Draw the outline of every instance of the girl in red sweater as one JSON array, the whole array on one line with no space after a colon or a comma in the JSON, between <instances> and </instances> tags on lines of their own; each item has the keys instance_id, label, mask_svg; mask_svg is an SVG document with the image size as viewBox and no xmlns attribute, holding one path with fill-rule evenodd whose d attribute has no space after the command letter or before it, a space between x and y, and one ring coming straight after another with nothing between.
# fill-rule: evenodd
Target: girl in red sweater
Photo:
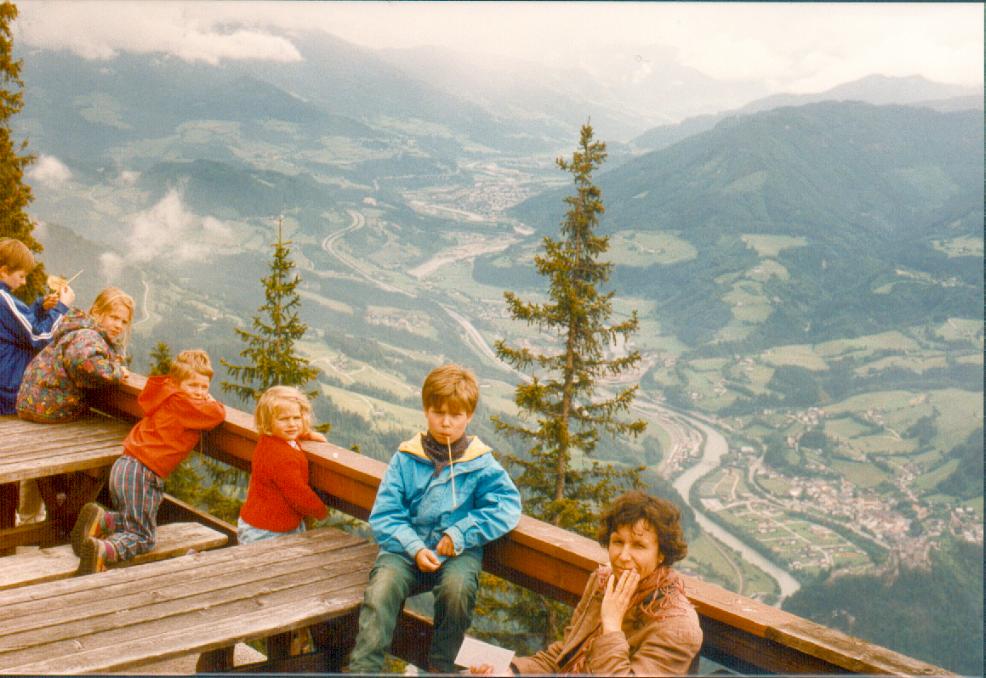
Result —
<instances>
[{"instance_id":1,"label":"girl in red sweater","mask_svg":"<svg viewBox=\"0 0 986 678\"><path fill-rule=\"evenodd\" d=\"M252 470L246 501L241 509L238 524L238 542L242 544L305 531L304 517L323 519L327 516L327 507L308 484L309 474L308 461L299 444L299 440L326 441L325 437L311 430L311 406L305 395L295 388L286 386L273 386L262 395L255 410L255 424L260 434L252 461Z\"/></svg>"}]
</instances>

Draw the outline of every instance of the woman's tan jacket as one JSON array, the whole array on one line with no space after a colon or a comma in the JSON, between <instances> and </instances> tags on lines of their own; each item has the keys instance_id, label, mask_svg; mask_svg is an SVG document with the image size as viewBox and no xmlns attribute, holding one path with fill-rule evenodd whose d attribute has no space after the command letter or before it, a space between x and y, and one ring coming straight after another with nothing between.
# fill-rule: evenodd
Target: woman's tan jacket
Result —
<instances>
[{"instance_id":1,"label":"woman's tan jacket","mask_svg":"<svg viewBox=\"0 0 986 678\"><path fill-rule=\"evenodd\" d=\"M601 634L593 639L587 653L587 672L594 675L615 676L657 676L687 674L700 650L703 636L695 610L688 603L686 613L654 619L647 616L638 608L627 612L620 632ZM532 656L515 658L511 664L520 674L558 673L562 666L600 625L600 609L603 592L599 584L599 577L591 574L583 595L561 640Z\"/></svg>"}]
</instances>

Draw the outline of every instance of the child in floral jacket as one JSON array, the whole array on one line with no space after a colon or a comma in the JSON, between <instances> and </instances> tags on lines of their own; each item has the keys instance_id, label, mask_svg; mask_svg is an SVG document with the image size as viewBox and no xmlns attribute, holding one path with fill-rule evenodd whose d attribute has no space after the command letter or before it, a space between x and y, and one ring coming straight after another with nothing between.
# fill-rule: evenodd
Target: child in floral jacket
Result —
<instances>
[{"instance_id":1,"label":"child in floral jacket","mask_svg":"<svg viewBox=\"0 0 986 678\"><path fill-rule=\"evenodd\" d=\"M57 423L77 419L87 413L86 390L122 382L126 374L123 364L126 342L135 304L131 297L117 288L108 287L98 295L88 314L74 308L65 316L55 332L51 343L35 356L26 369L18 393L16 407L19 418L42 423Z\"/></svg>"}]
</instances>

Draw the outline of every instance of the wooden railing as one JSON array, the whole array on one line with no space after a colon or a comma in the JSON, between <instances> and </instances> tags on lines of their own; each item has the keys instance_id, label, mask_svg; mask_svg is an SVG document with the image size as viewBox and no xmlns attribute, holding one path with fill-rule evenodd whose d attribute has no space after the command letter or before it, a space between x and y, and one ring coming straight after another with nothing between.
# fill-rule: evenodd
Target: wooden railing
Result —
<instances>
[{"instance_id":1,"label":"wooden railing","mask_svg":"<svg viewBox=\"0 0 986 678\"><path fill-rule=\"evenodd\" d=\"M904 675L947 675L946 670L848 635L692 577L685 577L687 595L698 611L705 636L702 655L744 673L852 673ZM588 575L607 557L603 549L593 541L524 515L517 529L485 549L484 570L558 600L574 604L581 595ZM384 463L329 443L307 443L314 486L331 494L333 507L363 520L368 516L386 467ZM203 450L212 458L248 470L257 435L250 414L230 407L224 424L203 437ZM132 419L142 416L136 398L146 379L133 373L126 384L103 392L99 407L114 415Z\"/></svg>"}]
</instances>

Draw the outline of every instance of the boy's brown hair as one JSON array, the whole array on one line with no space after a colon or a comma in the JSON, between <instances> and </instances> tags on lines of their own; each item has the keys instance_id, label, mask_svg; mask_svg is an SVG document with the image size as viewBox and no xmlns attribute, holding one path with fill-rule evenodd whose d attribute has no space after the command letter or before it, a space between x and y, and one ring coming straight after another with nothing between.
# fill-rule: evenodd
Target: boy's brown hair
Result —
<instances>
[{"instance_id":1,"label":"boy's brown hair","mask_svg":"<svg viewBox=\"0 0 986 678\"><path fill-rule=\"evenodd\" d=\"M195 375L201 375L211 379L214 373L209 356L204 350L193 349L183 351L177 355L170 365L169 376L175 383L180 383Z\"/></svg>"},{"instance_id":2,"label":"boy's brown hair","mask_svg":"<svg viewBox=\"0 0 986 678\"><path fill-rule=\"evenodd\" d=\"M272 423L279 408L284 405L294 403L299 405L303 420L302 431L302 436L306 435L311 431L312 423L312 408L307 396L298 389L291 386L277 385L271 387L264 392L258 401L254 414L254 419L257 430L262 434L271 435L272 431Z\"/></svg>"},{"instance_id":3,"label":"boy's brown hair","mask_svg":"<svg viewBox=\"0 0 986 678\"><path fill-rule=\"evenodd\" d=\"M6 237L0 238L0 267L6 267L9 272L22 271L30 274L36 266L34 257L29 248L17 239Z\"/></svg>"},{"instance_id":4,"label":"boy's brown hair","mask_svg":"<svg viewBox=\"0 0 986 678\"><path fill-rule=\"evenodd\" d=\"M451 412L464 412L471 415L475 411L479 398L479 388L475 375L468 369L455 364L446 364L432 370L425 379L422 388L422 403L425 410L430 409L440 410L443 405Z\"/></svg>"}]
</instances>

